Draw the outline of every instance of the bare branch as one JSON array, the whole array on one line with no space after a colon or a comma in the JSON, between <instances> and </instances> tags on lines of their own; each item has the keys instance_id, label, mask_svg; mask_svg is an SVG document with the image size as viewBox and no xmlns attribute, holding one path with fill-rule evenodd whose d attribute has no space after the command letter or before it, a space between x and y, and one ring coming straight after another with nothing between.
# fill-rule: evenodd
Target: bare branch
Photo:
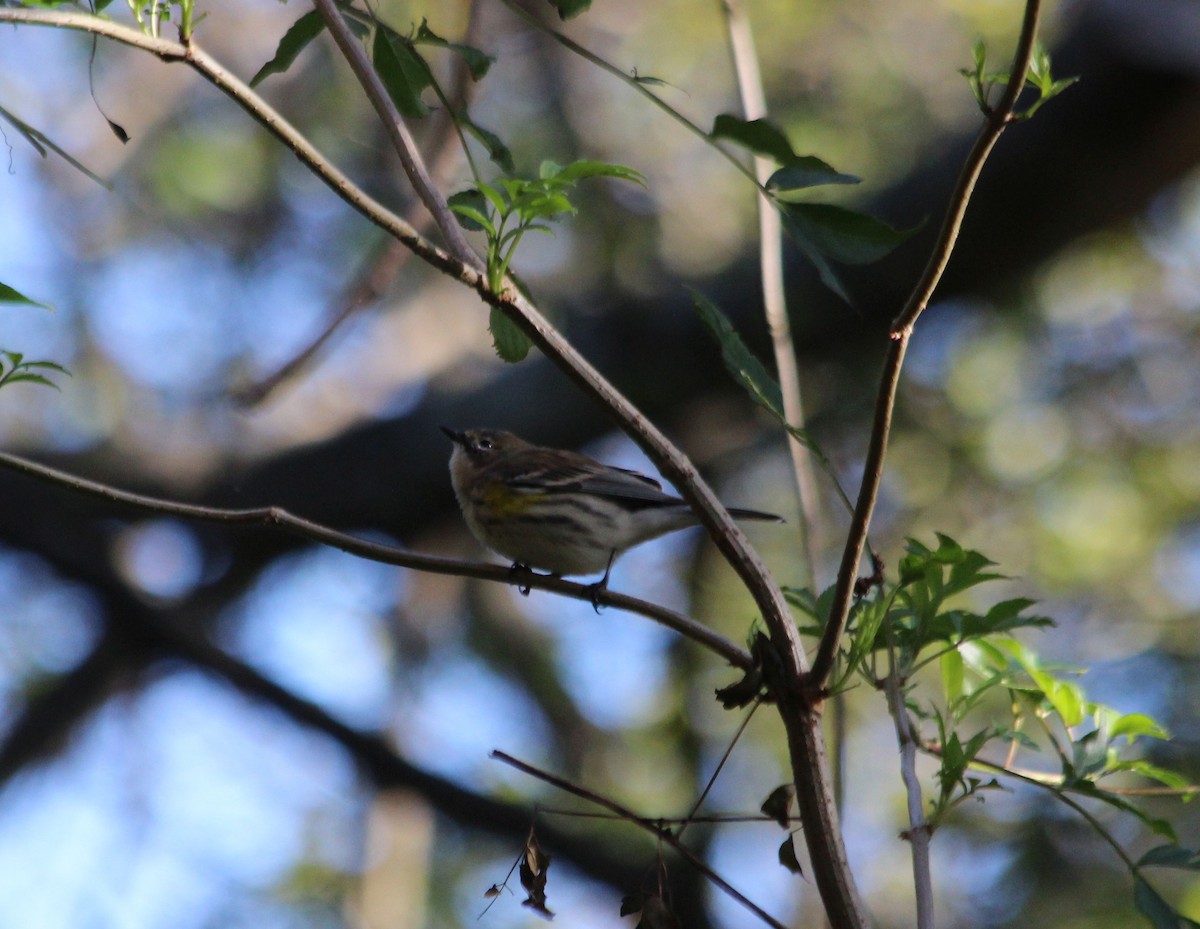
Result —
<instances>
[{"instance_id":1,"label":"bare branch","mask_svg":"<svg viewBox=\"0 0 1200 929\"><path fill-rule=\"evenodd\" d=\"M608 810L619 818L638 826L654 835L657 839L673 848L695 869L732 898L752 912L773 929L788 929L783 923L777 920L738 891L715 872L686 846L661 821L643 817L614 801L557 776L550 774L498 750L492 750L490 756L520 771L552 785L557 788Z\"/></svg>"},{"instance_id":2,"label":"bare branch","mask_svg":"<svg viewBox=\"0 0 1200 929\"><path fill-rule=\"evenodd\" d=\"M464 561L417 553L359 538L298 516L278 507L269 506L245 509L229 509L190 504L145 496L86 479L0 451L0 465L41 480L119 504L158 514L214 523L255 525L279 530L324 544L373 561L434 573L470 577L518 586L547 590L577 599L626 610L647 617L697 642L743 670L754 665L749 654L716 632L684 615L641 599L607 590L597 591L594 586L528 572L515 573L505 566Z\"/></svg>"}]
</instances>

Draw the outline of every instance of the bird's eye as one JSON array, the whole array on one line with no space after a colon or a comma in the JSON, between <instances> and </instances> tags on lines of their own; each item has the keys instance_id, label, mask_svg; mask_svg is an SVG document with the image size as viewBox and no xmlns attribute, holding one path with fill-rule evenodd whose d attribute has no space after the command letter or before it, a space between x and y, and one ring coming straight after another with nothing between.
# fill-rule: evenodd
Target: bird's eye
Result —
<instances>
[{"instance_id":1,"label":"bird's eye","mask_svg":"<svg viewBox=\"0 0 1200 929\"><path fill-rule=\"evenodd\" d=\"M477 443L479 449L484 450L490 450L494 448L494 442L488 438L480 438Z\"/></svg>"}]
</instances>

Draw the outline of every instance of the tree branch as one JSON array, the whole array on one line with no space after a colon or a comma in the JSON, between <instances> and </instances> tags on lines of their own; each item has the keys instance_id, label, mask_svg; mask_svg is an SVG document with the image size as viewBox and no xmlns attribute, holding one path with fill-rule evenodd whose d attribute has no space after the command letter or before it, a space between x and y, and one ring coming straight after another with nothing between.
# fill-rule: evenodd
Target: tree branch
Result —
<instances>
[{"instance_id":1,"label":"tree branch","mask_svg":"<svg viewBox=\"0 0 1200 929\"><path fill-rule=\"evenodd\" d=\"M884 367L860 490L838 573L833 604L813 665L811 680L815 688L823 687L833 667L850 612L854 587L880 485L901 368L914 325L940 281L954 247L976 181L999 136L1013 119L1017 99L1024 86L1035 40L1041 0L1027 0L1023 23L1008 83L999 103L989 114L966 161L929 261L900 314L892 324L891 343Z\"/></svg>"},{"instance_id":2,"label":"tree branch","mask_svg":"<svg viewBox=\"0 0 1200 929\"><path fill-rule=\"evenodd\" d=\"M418 197L429 211L453 254L466 265L481 271L484 263L467 242L459 225L433 181L407 127L363 48L343 19L334 0L312 0L329 32L360 83L383 124Z\"/></svg>"},{"instance_id":3,"label":"tree branch","mask_svg":"<svg viewBox=\"0 0 1200 929\"><path fill-rule=\"evenodd\" d=\"M86 479L0 451L0 465L38 479L112 502L158 514L214 523L251 525L275 529L318 542L373 561L434 573L470 577L518 586L548 590L577 599L626 610L651 619L701 644L739 668L748 669L754 666L750 655L716 632L684 615L641 599L610 591L596 591L593 586L529 572L516 572L499 565L471 562L417 553L362 539L295 515L280 507L269 506L246 509L229 509L189 504L145 496Z\"/></svg>"}]
</instances>

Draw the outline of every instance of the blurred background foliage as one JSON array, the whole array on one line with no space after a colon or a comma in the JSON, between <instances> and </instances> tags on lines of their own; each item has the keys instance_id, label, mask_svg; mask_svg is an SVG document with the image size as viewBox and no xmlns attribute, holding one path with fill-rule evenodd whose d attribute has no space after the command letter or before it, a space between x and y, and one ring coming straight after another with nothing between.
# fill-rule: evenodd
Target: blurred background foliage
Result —
<instances>
[{"instance_id":1,"label":"blurred background foliage","mask_svg":"<svg viewBox=\"0 0 1200 929\"><path fill-rule=\"evenodd\" d=\"M537 919L508 894L475 920L525 841L529 804L572 809L572 802L487 759L494 747L577 779L650 815L684 814L740 722L711 699L730 671L643 620L550 596L395 570L271 534L144 517L0 472L0 893L11 925L156 927L525 926ZM88 94L90 39L45 28L0 28L0 106L40 129L114 186L110 192L53 157L43 160L7 125L0 199L0 279L56 311L0 304L2 346L69 367L61 392L19 384L0 393L2 447L129 489L223 506L275 504L340 527L438 554L479 555L452 503L439 424L500 427L636 468L648 465L596 408L538 358L511 369L494 359L481 303L412 260L350 318L308 366L255 405L239 399L318 335L387 244L229 101L187 69L101 41ZM945 285L913 339L873 544L894 567L905 537L945 532L992 557L1010 577L991 596L1034 595L1059 626L1025 638L1048 658L1088 665L1088 692L1106 703L1159 716L1176 736L1154 759L1200 778L1200 314L1200 12L1184 1L1050 3L1044 34L1059 73L1082 82L1002 140L978 193ZM617 83L492 2L435 4L387 1L377 11L401 31L425 17L438 35L471 40L498 60L470 97L473 116L512 146L519 171L578 157L616 161L646 173L647 189L603 181L579 188L580 215L522 248L515 267L557 324L712 476L726 500L797 516L782 439L724 376L716 351L689 312L685 283L719 299L753 347L763 351L752 191L724 160ZM812 428L848 485L856 487L887 323L916 275L980 116L959 74L979 33L1002 60L1020 24L1016 0L757 0L749 5L773 114L796 146L866 180L841 196L919 234L885 262L847 275L853 307L822 290L799 260L790 267L791 305ZM933 841L942 926L1112 927L1134 925L1128 876L1079 819L1023 787L965 808ZM540 16L623 69L667 82L657 92L702 125L738 107L718 2L608 0L568 25ZM856 690L847 697L846 824L850 857L878 926L909 925L911 888L894 738L881 696ZM411 194L353 78L324 36L258 89L341 167L386 203L411 211ZM653 882L654 849L627 826L542 814L542 844L554 857L548 903L570 927L617 927L620 894ZM695 532L648 545L618 563L612 586L688 611L736 640L745 636L754 607ZM711 865L781 918L815 925L815 889L776 864L777 826L729 825L692 829ZM239 76L254 75L304 6L205 2L197 41ZM780 730L764 712L751 723L705 809L751 813L788 774ZM687 927L747 925L747 914L672 863L674 901ZM450 193L471 180L434 114L414 127ZM804 582L795 529L762 528L753 535L781 583ZM825 493L816 578L830 584L846 519ZM1200 916L1200 882L1160 885L1193 918ZM1136 826L1097 811L1133 852L1155 843ZM1164 800L1185 845L1198 831L1195 810ZM132 136L118 143L100 110ZM431 56L448 83L453 62Z\"/></svg>"}]
</instances>

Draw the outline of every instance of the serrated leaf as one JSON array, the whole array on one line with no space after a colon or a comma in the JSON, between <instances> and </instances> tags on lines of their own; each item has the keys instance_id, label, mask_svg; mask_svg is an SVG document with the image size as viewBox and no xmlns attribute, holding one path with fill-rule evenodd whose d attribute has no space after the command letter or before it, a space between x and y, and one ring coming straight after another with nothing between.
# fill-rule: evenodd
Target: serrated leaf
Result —
<instances>
[{"instance_id":1,"label":"serrated leaf","mask_svg":"<svg viewBox=\"0 0 1200 929\"><path fill-rule=\"evenodd\" d=\"M778 849L778 860L789 872L803 876L803 871L797 857L794 845L793 836L788 835Z\"/></svg>"},{"instance_id":2,"label":"serrated leaf","mask_svg":"<svg viewBox=\"0 0 1200 929\"><path fill-rule=\"evenodd\" d=\"M372 49L372 61L389 95L402 115L411 118L422 118L430 112L429 107L421 99L421 92L432 84L432 76L427 64L424 60L407 41L380 25L376 29Z\"/></svg>"},{"instance_id":3,"label":"serrated leaf","mask_svg":"<svg viewBox=\"0 0 1200 929\"><path fill-rule=\"evenodd\" d=\"M718 343L727 369L734 378L758 404L778 419L784 419L782 395L779 385L753 353L749 349L717 306L699 291L691 290L693 304L698 314Z\"/></svg>"},{"instance_id":4,"label":"serrated leaf","mask_svg":"<svg viewBox=\"0 0 1200 929\"><path fill-rule=\"evenodd\" d=\"M498 308L492 307L489 318L489 326L496 352L501 359L509 363L521 362L528 354L533 345L530 339Z\"/></svg>"},{"instance_id":5,"label":"serrated leaf","mask_svg":"<svg viewBox=\"0 0 1200 929\"><path fill-rule=\"evenodd\" d=\"M19 304L37 307L53 311L51 307L47 304L36 301L26 296L10 286L0 282L0 303L10 303Z\"/></svg>"},{"instance_id":6,"label":"serrated leaf","mask_svg":"<svg viewBox=\"0 0 1200 929\"><path fill-rule=\"evenodd\" d=\"M773 790L764 801L760 808L761 812L771 818L785 829L790 828L790 811L794 795L794 786L790 784L783 784Z\"/></svg>"},{"instance_id":7,"label":"serrated leaf","mask_svg":"<svg viewBox=\"0 0 1200 929\"><path fill-rule=\"evenodd\" d=\"M460 55L463 59L473 80L480 81L487 73L495 59L479 49L469 45L451 42L434 33L428 26L427 20L423 18L415 36L414 41L419 44L428 44L447 49Z\"/></svg>"},{"instance_id":8,"label":"serrated leaf","mask_svg":"<svg viewBox=\"0 0 1200 929\"><path fill-rule=\"evenodd\" d=\"M778 200L789 201L801 192L816 186L835 184L857 184L861 182L860 178L839 172L821 159L814 156L798 156L772 174L765 186Z\"/></svg>"},{"instance_id":9,"label":"serrated leaf","mask_svg":"<svg viewBox=\"0 0 1200 929\"><path fill-rule=\"evenodd\" d=\"M746 120L731 114L721 114L716 117L710 136L714 139L726 139L744 147L756 154L770 157L781 165L786 165L797 158L785 133L767 119Z\"/></svg>"},{"instance_id":10,"label":"serrated leaf","mask_svg":"<svg viewBox=\"0 0 1200 929\"><path fill-rule=\"evenodd\" d=\"M274 56L258 70L251 79L250 86L255 87L270 75L286 72L304 48L325 29L324 21L318 11L312 10L295 21L279 41Z\"/></svg>"}]
</instances>

